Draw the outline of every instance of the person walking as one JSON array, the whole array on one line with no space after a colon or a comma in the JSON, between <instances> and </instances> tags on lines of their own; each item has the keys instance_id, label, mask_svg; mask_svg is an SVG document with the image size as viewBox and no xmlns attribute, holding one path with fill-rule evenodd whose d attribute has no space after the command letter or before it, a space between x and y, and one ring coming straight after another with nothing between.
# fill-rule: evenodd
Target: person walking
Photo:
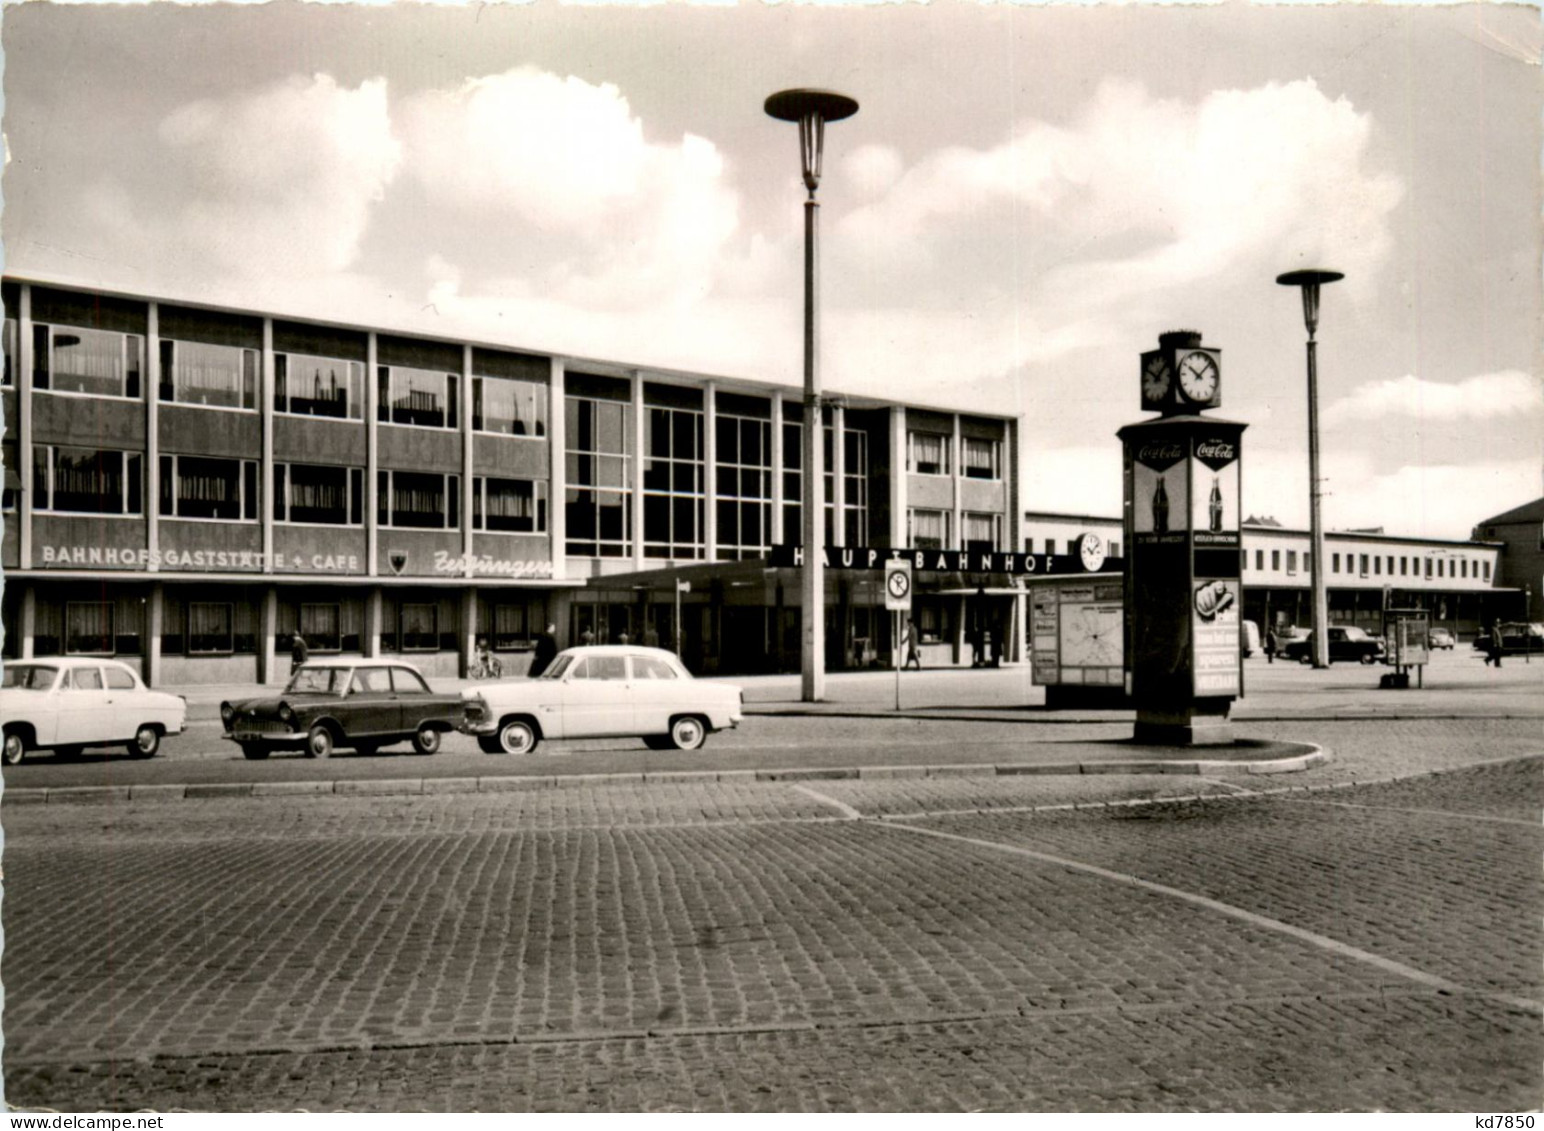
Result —
<instances>
[{"instance_id":1,"label":"person walking","mask_svg":"<svg viewBox=\"0 0 1544 1131\"><path fill-rule=\"evenodd\" d=\"M297 632L292 635L292 675L309 660L309 650L304 637L301 633Z\"/></svg>"},{"instance_id":2,"label":"person walking","mask_svg":"<svg viewBox=\"0 0 1544 1131\"><path fill-rule=\"evenodd\" d=\"M1278 650L1279 642L1274 628L1267 630L1265 645L1264 648L1268 663L1273 663L1275 654Z\"/></svg>"},{"instance_id":3,"label":"person walking","mask_svg":"<svg viewBox=\"0 0 1544 1131\"><path fill-rule=\"evenodd\" d=\"M558 649L555 637L555 624L549 622L544 632L538 636L534 651L532 663L528 673L529 678L534 678L542 674L556 657Z\"/></svg>"},{"instance_id":4,"label":"person walking","mask_svg":"<svg viewBox=\"0 0 1544 1131\"><path fill-rule=\"evenodd\" d=\"M1504 651L1503 635L1500 620L1495 620L1492 625L1490 632L1486 660L1487 666L1493 663L1496 668L1501 668Z\"/></svg>"},{"instance_id":5,"label":"person walking","mask_svg":"<svg viewBox=\"0 0 1544 1131\"><path fill-rule=\"evenodd\" d=\"M915 666L916 670L921 671L919 643L916 624L912 621L907 621L903 636L903 668Z\"/></svg>"}]
</instances>

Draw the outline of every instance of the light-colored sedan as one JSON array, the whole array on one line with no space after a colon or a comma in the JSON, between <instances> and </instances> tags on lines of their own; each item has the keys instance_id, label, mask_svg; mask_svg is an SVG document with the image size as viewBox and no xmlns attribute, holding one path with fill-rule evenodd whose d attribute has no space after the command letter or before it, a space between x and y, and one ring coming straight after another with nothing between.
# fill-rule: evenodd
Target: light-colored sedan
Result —
<instances>
[{"instance_id":1,"label":"light-colored sedan","mask_svg":"<svg viewBox=\"0 0 1544 1131\"><path fill-rule=\"evenodd\" d=\"M743 697L739 686L694 678L673 653L653 648L619 645L574 647L559 654L540 677L480 685L463 691L466 702L465 732L476 736L483 752L520 754L532 751L542 739L640 736L650 749L698 750L710 732L737 726L743 717Z\"/></svg>"},{"instance_id":2,"label":"light-colored sedan","mask_svg":"<svg viewBox=\"0 0 1544 1131\"><path fill-rule=\"evenodd\" d=\"M187 702L180 696L149 690L130 667L110 659L62 657L5 662L0 689L0 718L3 722L3 763L18 765L29 752L51 748L57 757L77 757L84 747L124 746L134 758L154 757L164 736L181 734L186 718Z\"/></svg>"}]
</instances>

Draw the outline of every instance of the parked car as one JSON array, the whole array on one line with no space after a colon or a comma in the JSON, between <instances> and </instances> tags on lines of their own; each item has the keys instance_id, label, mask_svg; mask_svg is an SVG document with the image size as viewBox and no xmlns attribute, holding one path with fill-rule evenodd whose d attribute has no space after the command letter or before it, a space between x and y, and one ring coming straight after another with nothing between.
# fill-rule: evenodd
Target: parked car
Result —
<instances>
[{"instance_id":1,"label":"parked car","mask_svg":"<svg viewBox=\"0 0 1544 1131\"><path fill-rule=\"evenodd\" d=\"M1363 630L1354 626L1337 626L1328 629L1328 659L1330 663L1338 661L1357 661L1364 664L1371 664L1381 659L1384 653L1383 645ZM1296 659L1304 663L1311 663L1313 659L1313 632L1309 631L1302 638L1289 641L1282 654L1288 659Z\"/></svg>"},{"instance_id":2,"label":"parked car","mask_svg":"<svg viewBox=\"0 0 1544 1131\"><path fill-rule=\"evenodd\" d=\"M220 704L226 739L236 742L247 759L264 760L274 750L300 749L307 757L326 758L337 748L352 748L361 753L373 753L382 747L409 740L418 754L436 754L444 734L461 726L463 705L459 693L437 693L430 688L417 668L405 662L354 658L310 661L297 669L282 694Z\"/></svg>"},{"instance_id":3,"label":"parked car","mask_svg":"<svg viewBox=\"0 0 1544 1131\"><path fill-rule=\"evenodd\" d=\"M1537 622L1501 622L1503 652L1507 654L1544 653L1544 624ZM1477 635L1472 645L1474 649L1484 651L1490 647L1491 635L1489 631L1482 629Z\"/></svg>"},{"instance_id":4,"label":"parked car","mask_svg":"<svg viewBox=\"0 0 1544 1131\"><path fill-rule=\"evenodd\" d=\"M650 749L699 749L710 732L737 726L743 717L743 696L739 686L695 679L675 654L655 648L622 645L573 647L559 654L541 676L467 688L463 693L466 703L464 730L476 737L483 752L521 754L534 750L542 739L639 736Z\"/></svg>"},{"instance_id":5,"label":"parked car","mask_svg":"<svg viewBox=\"0 0 1544 1131\"><path fill-rule=\"evenodd\" d=\"M77 757L85 747L122 746L135 758L154 757L163 737L182 733L186 717L186 702L182 697L145 688L137 673L123 663L107 659L70 657L6 662L0 684L0 718L3 722L3 762L14 766L35 750L51 749L57 758Z\"/></svg>"},{"instance_id":6,"label":"parked car","mask_svg":"<svg viewBox=\"0 0 1544 1131\"><path fill-rule=\"evenodd\" d=\"M1433 650L1442 649L1450 650L1454 648L1456 642L1454 636L1448 629L1439 627L1431 629L1428 635L1428 647Z\"/></svg>"}]
</instances>

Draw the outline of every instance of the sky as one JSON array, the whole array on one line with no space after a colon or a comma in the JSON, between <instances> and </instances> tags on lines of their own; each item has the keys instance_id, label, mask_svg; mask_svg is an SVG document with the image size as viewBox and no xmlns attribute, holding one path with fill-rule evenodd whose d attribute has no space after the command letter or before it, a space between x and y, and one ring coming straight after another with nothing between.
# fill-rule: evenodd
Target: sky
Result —
<instances>
[{"instance_id":1,"label":"sky","mask_svg":"<svg viewBox=\"0 0 1544 1131\"><path fill-rule=\"evenodd\" d=\"M1544 488L1544 384L1541 380L1540 16L1533 7L1496 5L1059 6L959 3L860 5L299 5L7 5L3 11L5 168L1 222L5 271L29 277L794 386L802 382L802 200L796 127L763 114L766 95L788 87L823 86L859 100L858 115L828 127L820 198L821 372L826 391L1021 415L1026 509L1117 516L1121 505L1119 426L1140 419L1138 357L1166 329L1196 329L1223 354L1223 417L1244 421L1244 512L1305 529L1308 519L1306 336L1298 293L1273 282L1285 270L1324 266L1347 276L1324 290L1318 348L1325 526L1461 539L1481 519L1538 497Z\"/></svg>"}]
</instances>

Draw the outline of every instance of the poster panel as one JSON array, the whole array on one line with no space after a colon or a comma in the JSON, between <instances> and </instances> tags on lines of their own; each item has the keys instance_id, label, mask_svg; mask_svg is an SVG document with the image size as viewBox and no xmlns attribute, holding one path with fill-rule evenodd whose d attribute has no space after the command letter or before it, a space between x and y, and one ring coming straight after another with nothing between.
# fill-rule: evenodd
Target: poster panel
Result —
<instances>
[{"instance_id":1,"label":"poster panel","mask_svg":"<svg viewBox=\"0 0 1544 1131\"><path fill-rule=\"evenodd\" d=\"M1193 692L1196 697L1228 696L1237 697L1241 692L1240 605L1240 583L1234 579L1196 579L1192 594Z\"/></svg>"},{"instance_id":2,"label":"poster panel","mask_svg":"<svg viewBox=\"0 0 1544 1131\"><path fill-rule=\"evenodd\" d=\"M1237 545L1239 541L1240 519L1240 468L1238 445L1235 440L1203 436L1195 438L1191 471L1192 492L1190 500L1190 519L1196 545Z\"/></svg>"},{"instance_id":3,"label":"poster panel","mask_svg":"<svg viewBox=\"0 0 1544 1131\"><path fill-rule=\"evenodd\" d=\"M1154 441L1138 444L1133 463L1131 491L1133 532L1139 540L1162 541L1172 538L1183 540L1186 530L1186 518L1191 512L1186 461L1188 455L1185 444L1178 441Z\"/></svg>"}]
</instances>

